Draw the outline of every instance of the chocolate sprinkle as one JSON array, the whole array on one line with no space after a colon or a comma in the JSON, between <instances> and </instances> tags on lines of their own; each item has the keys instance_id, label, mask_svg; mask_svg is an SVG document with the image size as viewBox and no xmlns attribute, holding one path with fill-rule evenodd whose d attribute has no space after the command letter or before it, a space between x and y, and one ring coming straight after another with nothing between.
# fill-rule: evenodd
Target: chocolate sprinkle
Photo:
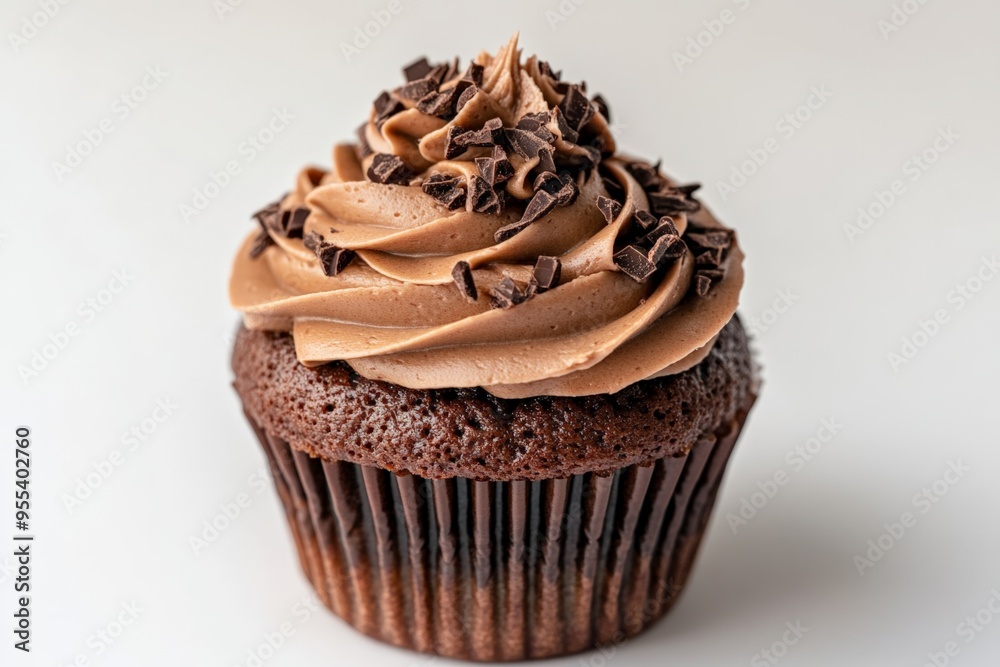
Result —
<instances>
[{"instance_id":1,"label":"chocolate sprinkle","mask_svg":"<svg viewBox=\"0 0 1000 667\"><path fill-rule=\"evenodd\" d=\"M611 224L617 217L620 213L623 207L622 204L615 200L604 196L599 196L597 200L597 205L606 220L607 224Z\"/></svg>"},{"instance_id":2,"label":"chocolate sprinkle","mask_svg":"<svg viewBox=\"0 0 1000 667\"><path fill-rule=\"evenodd\" d=\"M554 287L559 284L561 273L561 263L558 258L549 256L539 256L533 269L531 278L530 287L533 287L535 292L542 293Z\"/></svg>"},{"instance_id":3,"label":"chocolate sprinkle","mask_svg":"<svg viewBox=\"0 0 1000 667\"><path fill-rule=\"evenodd\" d=\"M528 299L528 295L518 287L517 283L508 276L502 279L497 285L491 288L490 292L493 297L493 304L505 309L524 302Z\"/></svg>"},{"instance_id":4,"label":"chocolate sprinkle","mask_svg":"<svg viewBox=\"0 0 1000 667\"><path fill-rule=\"evenodd\" d=\"M327 276L336 276L346 268L355 257L355 252L351 250L339 248L333 245L324 243L317 249L316 253L320 261L323 272Z\"/></svg>"},{"instance_id":5,"label":"chocolate sprinkle","mask_svg":"<svg viewBox=\"0 0 1000 667\"><path fill-rule=\"evenodd\" d=\"M472 276L471 268L468 262L463 260L456 263L452 271L452 276L455 283L464 296L471 302L478 301L478 292Z\"/></svg>"},{"instance_id":6,"label":"chocolate sprinkle","mask_svg":"<svg viewBox=\"0 0 1000 667\"><path fill-rule=\"evenodd\" d=\"M649 260L645 252L633 245L629 245L624 248L613 256L614 261L621 271L637 282L643 282L649 278L655 272L657 268L656 264Z\"/></svg>"},{"instance_id":7,"label":"chocolate sprinkle","mask_svg":"<svg viewBox=\"0 0 1000 667\"><path fill-rule=\"evenodd\" d=\"M380 153L375 155L372 163L367 172L368 178L373 182L384 184L408 185L413 173L401 159L397 156L389 154Z\"/></svg>"}]
</instances>

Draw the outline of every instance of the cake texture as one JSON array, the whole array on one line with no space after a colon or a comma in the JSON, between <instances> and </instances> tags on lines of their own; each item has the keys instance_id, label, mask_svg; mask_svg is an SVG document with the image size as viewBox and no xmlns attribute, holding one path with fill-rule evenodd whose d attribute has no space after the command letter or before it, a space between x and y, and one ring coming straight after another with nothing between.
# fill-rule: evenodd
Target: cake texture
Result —
<instances>
[{"instance_id":1,"label":"cake texture","mask_svg":"<svg viewBox=\"0 0 1000 667\"><path fill-rule=\"evenodd\" d=\"M378 96L354 143L335 145L330 168L303 168L290 192L254 214L260 228L245 239L233 265L229 300L244 316L233 349L234 388L268 461L305 573L326 606L361 632L394 645L443 656L486 661L552 657L625 640L643 630L670 608L688 578L726 466L760 386L744 329L735 313L743 281L742 254L735 233L716 219L695 196L698 186L672 180L655 164L620 154L611 132L609 105L534 56L523 60L516 36L497 53L436 65L423 58L404 68L404 84Z\"/></svg>"}]
</instances>

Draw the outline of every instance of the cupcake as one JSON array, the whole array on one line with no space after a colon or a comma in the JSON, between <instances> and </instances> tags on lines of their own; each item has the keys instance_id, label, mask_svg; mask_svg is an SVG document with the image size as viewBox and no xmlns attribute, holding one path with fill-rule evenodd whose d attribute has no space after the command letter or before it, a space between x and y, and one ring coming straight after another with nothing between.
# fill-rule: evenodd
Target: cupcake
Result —
<instances>
[{"instance_id":1,"label":"cupcake","mask_svg":"<svg viewBox=\"0 0 1000 667\"><path fill-rule=\"evenodd\" d=\"M391 644L448 657L489 661L552 657L624 640L646 629L672 606L689 575L725 469L758 387L746 333L735 313L743 279L742 254L734 236L694 197L698 186L674 182L655 164L618 153L606 103L535 57L523 59L515 37L495 55L482 53L466 66L420 60L404 68L405 83L378 96L354 143L334 146L330 168L305 167L290 192L254 215L259 225L237 252L230 283L231 302L244 316L232 357L236 391L268 461L305 574L326 607L361 632Z\"/></svg>"}]
</instances>

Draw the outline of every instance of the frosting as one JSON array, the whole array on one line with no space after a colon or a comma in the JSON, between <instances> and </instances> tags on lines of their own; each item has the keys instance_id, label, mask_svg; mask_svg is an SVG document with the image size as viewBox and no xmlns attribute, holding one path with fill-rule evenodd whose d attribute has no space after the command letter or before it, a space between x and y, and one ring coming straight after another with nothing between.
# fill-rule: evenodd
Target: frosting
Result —
<instances>
[{"instance_id":1,"label":"frosting","mask_svg":"<svg viewBox=\"0 0 1000 667\"><path fill-rule=\"evenodd\" d=\"M361 375L413 388L482 387L501 398L612 393L640 380L681 372L701 362L736 309L742 284L742 254L732 234L691 198L692 191L662 176L656 167L617 154L603 99L587 100L583 87L566 84L536 57L522 61L516 37L496 55L480 54L464 72L455 64L433 68L423 60L407 68L408 84L378 98L356 144L334 146L331 169L305 168L288 195L258 216L264 230L250 235L237 255L230 280L230 298L248 328L292 332L298 360L309 367L342 359Z\"/></svg>"}]
</instances>

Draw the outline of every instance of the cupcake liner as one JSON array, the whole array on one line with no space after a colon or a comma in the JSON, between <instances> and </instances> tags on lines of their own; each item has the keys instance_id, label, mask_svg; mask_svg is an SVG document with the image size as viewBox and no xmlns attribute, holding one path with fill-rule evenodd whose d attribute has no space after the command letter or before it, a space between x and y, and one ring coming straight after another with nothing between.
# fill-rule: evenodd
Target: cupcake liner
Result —
<instances>
[{"instance_id":1,"label":"cupcake liner","mask_svg":"<svg viewBox=\"0 0 1000 667\"><path fill-rule=\"evenodd\" d=\"M624 467L610 474L585 473L560 480L496 482L459 478L431 480L341 461L324 461L292 448L288 442L266 432L247 414L265 451L298 550L301 566L324 604L358 630L390 644L449 657L487 661L505 661L558 656L624 640L642 631L669 609L687 580L728 460L753 400L736 417L693 445L688 455Z\"/></svg>"}]
</instances>

